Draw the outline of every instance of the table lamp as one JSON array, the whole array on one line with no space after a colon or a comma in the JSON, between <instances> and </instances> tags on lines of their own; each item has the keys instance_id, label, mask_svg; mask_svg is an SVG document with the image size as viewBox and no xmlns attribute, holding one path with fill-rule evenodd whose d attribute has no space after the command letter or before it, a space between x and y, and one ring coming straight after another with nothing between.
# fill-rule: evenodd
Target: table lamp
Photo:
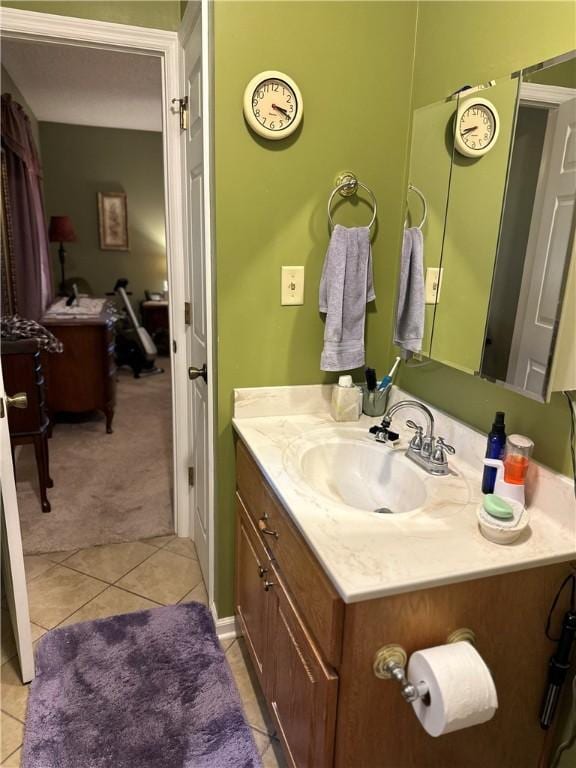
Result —
<instances>
[{"instance_id":1,"label":"table lamp","mask_svg":"<svg viewBox=\"0 0 576 768\"><path fill-rule=\"evenodd\" d=\"M70 218L67 216L52 216L50 221L49 230L49 238L50 242L56 242L60 243L58 251L61 271L60 294L65 295L65 258L66 252L64 246L64 242L75 242L77 238Z\"/></svg>"}]
</instances>

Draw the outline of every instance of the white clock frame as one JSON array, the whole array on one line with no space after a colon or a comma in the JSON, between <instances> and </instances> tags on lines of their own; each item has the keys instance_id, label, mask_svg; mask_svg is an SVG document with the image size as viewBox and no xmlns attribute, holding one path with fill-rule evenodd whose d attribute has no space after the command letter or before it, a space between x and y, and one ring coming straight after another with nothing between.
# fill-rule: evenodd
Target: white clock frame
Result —
<instances>
[{"instance_id":1,"label":"white clock frame","mask_svg":"<svg viewBox=\"0 0 576 768\"><path fill-rule=\"evenodd\" d=\"M245 119L252 131L263 138L270 140L280 140L286 138L294 133L298 128L302 120L304 106L301 91L293 79L289 76L279 71L271 70L258 73L250 80L244 92L243 103L243 110ZM264 81L271 79L277 79L283 81L294 92L297 103L297 109L295 117L285 128L280 131L272 131L261 124L257 119L253 112L252 103L254 93L259 85Z\"/></svg>"},{"instance_id":2,"label":"white clock frame","mask_svg":"<svg viewBox=\"0 0 576 768\"><path fill-rule=\"evenodd\" d=\"M470 96L459 105L456 116L454 127L454 136L455 146L458 152L463 155L470 158L476 158L481 157L493 149L497 141L500 128L500 117L497 109L492 102L487 99L476 96ZM459 127L461 118L464 112L474 105L479 105L488 108L492 113L494 117L494 131L493 136L489 143L484 147L479 149L472 149L466 145L461 136Z\"/></svg>"}]
</instances>

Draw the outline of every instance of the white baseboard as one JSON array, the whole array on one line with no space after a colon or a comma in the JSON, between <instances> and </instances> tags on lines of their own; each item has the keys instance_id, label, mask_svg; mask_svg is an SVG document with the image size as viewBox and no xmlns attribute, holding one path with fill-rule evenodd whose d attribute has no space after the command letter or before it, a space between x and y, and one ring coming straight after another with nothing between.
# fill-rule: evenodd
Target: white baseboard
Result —
<instances>
[{"instance_id":1,"label":"white baseboard","mask_svg":"<svg viewBox=\"0 0 576 768\"><path fill-rule=\"evenodd\" d=\"M218 617L217 610L214 602L211 606L211 611L215 624L217 636L220 640L229 639L233 639L239 636L239 628L237 624L236 617L232 616L221 618Z\"/></svg>"}]
</instances>

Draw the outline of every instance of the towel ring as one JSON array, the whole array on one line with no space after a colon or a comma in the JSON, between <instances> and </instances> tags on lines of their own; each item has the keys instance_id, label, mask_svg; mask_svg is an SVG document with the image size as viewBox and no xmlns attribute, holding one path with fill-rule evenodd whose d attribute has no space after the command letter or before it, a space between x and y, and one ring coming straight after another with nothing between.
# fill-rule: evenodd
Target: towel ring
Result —
<instances>
[{"instance_id":1,"label":"towel ring","mask_svg":"<svg viewBox=\"0 0 576 768\"><path fill-rule=\"evenodd\" d=\"M416 193L416 194L420 199L423 205L423 216L421 221L417 228L421 230L424 225L426 221L428 212L427 203L426 199L424 195L417 187L412 184L408 184L408 189Z\"/></svg>"},{"instance_id":2,"label":"towel ring","mask_svg":"<svg viewBox=\"0 0 576 768\"><path fill-rule=\"evenodd\" d=\"M336 185L329 198L327 208L328 217L331 228L334 228L335 225L331 215L331 207L334 197L338 193L343 197L350 197L356 194L359 186L369 194L371 200L371 204L373 208L373 215L367 227L371 229L376 219L377 211L377 205L375 195L366 185L359 181L353 173L348 172L344 172L336 178Z\"/></svg>"}]
</instances>

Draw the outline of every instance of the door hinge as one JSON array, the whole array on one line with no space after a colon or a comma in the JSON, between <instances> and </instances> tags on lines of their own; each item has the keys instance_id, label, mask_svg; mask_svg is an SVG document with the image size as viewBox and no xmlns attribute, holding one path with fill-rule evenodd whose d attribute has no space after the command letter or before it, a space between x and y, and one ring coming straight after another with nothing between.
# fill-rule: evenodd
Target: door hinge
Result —
<instances>
[{"instance_id":1,"label":"door hinge","mask_svg":"<svg viewBox=\"0 0 576 768\"><path fill-rule=\"evenodd\" d=\"M191 306L190 302L185 302L184 305L184 321L186 325L190 325L191 323Z\"/></svg>"},{"instance_id":2,"label":"door hinge","mask_svg":"<svg viewBox=\"0 0 576 768\"><path fill-rule=\"evenodd\" d=\"M188 480L189 486L193 487L194 486L195 478L195 471L194 467L188 467Z\"/></svg>"},{"instance_id":3,"label":"door hinge","mask_svg":"<svg viewBox=\"0 0 576 768\"><path fill-rule=\"evenodd\" d=\"M180 128L182 131L187 130L188 126L188 104L189 100L187 96L180 98L173 98L171 103L178 103L179 114L180 120Z\"/></svg>"}]
</instances>

